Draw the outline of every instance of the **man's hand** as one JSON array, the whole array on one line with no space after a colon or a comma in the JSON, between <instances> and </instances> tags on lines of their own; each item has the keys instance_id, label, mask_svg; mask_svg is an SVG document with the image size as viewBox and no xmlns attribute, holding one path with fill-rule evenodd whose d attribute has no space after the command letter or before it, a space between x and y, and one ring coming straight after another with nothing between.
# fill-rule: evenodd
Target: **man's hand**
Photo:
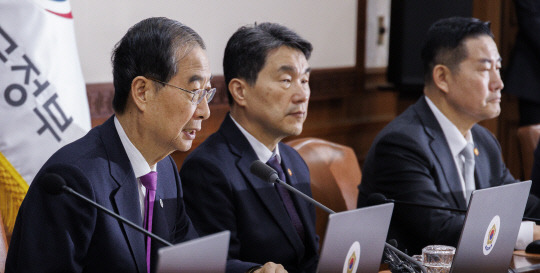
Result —
<instances>
[{"instance_id":1,"label":"man's hand","mask_svg":"<svg viewBox=\"0 0 540 273\"><path fill-rule=\"evenodd\" d=\"M263 265L263 267L255 271L254 273L287 273L287 272L281 264L276 264L272 262L267 262L267 263Z\"/></svg>"},{"instance_id":2,"label":"man's hand","mask_svg":"<svg viewBox=\"0 0 540 273\"><path fill-rule=\"evenodd\" d=\"M540 226L535 224L533 227L533 240L540 240Z\"/></svg>"}]
</instances>

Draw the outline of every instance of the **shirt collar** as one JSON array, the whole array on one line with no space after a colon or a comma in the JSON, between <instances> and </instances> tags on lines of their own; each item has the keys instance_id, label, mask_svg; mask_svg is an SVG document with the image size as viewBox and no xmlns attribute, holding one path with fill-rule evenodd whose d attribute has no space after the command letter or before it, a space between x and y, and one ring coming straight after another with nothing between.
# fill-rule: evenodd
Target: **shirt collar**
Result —
<instances>
[{"instance_id":1,"label":"shirt collar","mask_svg":"<svg viewBox=\"0 0 540 273\"><path fill-rule=\"evenodd\" d=\"M266 163L269 159L275 155L277 155L278 161L281 164L281 160L279 150L279 145L276 145L276 147L274 151L269 150L265 145L258 140L246 130L229 114L232 120L246 138L255 152L259 160Z\"/></svg>"},{"instance_id":2,"label":"shirt collar","mask_svg":"<svg viewBox=\"0 0 540 273\"><path fill-rule=\"evenodd\" d=\"M463 136L456 126L447 118L427 96L424 96L428 105L433 113L438 122L441 127L449 146L453 156L457 156L465 147L469 143L473 143L472 135L470 130L467 131L466 136Z\"/></svg>"},{"instance_id":3,"label":"shirt collar","mask_svg":"<svg viewBox=\"0 0 540 273\"><path fill-rule=\"evenodd\" d=\"M132 143L129 139L119 121L115 115L114 120L115 127L120 138L122 144L126 152L136 178L143 176L151 171L156 171L156 164L150 167L146 160L140 152Z\"/></svg>"}]
</instances>

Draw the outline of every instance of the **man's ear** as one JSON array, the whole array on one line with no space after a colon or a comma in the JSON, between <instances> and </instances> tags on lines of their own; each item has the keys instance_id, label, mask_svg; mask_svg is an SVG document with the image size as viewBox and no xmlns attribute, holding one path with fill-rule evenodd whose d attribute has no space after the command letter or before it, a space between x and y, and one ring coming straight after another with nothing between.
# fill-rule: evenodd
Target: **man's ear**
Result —
<instances>
[{"instance_id":1,"label":"man's ear","mask_svg":"<svg viewBox=\"0 0 540 273\"><path fill-rule=\"evenodd\" d=\"M246 91L248 86L247 82L241 79L235 78L234 78L229 82L228 87L230 92L233 99L234 99L235 103L241 106L245 106L246 102Z\"/></svg>"},{"instance_id":2,"label":"man's ear","mask_svg":"<svg viewBox=\"0 0 540 273\"><path fill-rule=\"evenodd\" d=\"M148 101L150 93L149 91L153 88L153 83L148 79L142 76L138 76L133 79L131 86L130 95L135 105L140 111L144 111L146 109L146 105Z\"/></svg>"},{"instance_id":3,"label":"man's ear","mask_svg":"<svg viewBox=\"0 0 540 273\"><path fill-rule=\"evenodd\" d=\"M433 69L432 75L434 84L442 91L445 93L449 93L449 80L451 80L452 76L452 74L450 70L447 66L441 64L437 64Z\"/></svg>"}]
</instances>

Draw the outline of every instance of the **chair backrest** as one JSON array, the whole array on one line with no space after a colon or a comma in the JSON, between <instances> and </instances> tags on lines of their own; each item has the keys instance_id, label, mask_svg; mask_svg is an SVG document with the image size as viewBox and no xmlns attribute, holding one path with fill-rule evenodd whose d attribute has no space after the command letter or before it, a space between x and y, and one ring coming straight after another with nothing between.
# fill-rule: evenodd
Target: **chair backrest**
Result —
<instances>
[{"instance_id":1,"label":"chair backrest","mask_svg":"<svg viewBox=\"0 0 540 273\"><path fill-rule=\"evenodd\" d=\"M519 141L521 153L522 166L523 176L524 180L530 180L534 159L534 152L538 143L540 139L540 124L534 124L536 125L523 126L518 128L517 134Z\"/></svg>"},{"instance_id":2,"label":"chair backrest","mask_svg":"<svg viewBox=\"0 0 540 273\"><path fill-rule=\"evenodd\" d=\"M0 213L0 272L4 272L6 258L7 258L8 243L7 242L5 229L3 224L3 220L1 212Z\"/></svg>"},{"instance_id":3,"label":"chair backrest","mask_svg":"<svg viewBox=\"0 0 540 273\"><path fill-rule=\"evenodd\" d=\"M297 150L307 164L310 171L311 187L313 198L336 212L355 209L357 205L358 189L361 179L361 170L357 158L353 149L349 147L317 138L300 138L286 143ZM328 220L328 213L318 208L316 210L317 215L316 226L317 233L320 237L322 243Z\"/></svg>"}]
</instances>

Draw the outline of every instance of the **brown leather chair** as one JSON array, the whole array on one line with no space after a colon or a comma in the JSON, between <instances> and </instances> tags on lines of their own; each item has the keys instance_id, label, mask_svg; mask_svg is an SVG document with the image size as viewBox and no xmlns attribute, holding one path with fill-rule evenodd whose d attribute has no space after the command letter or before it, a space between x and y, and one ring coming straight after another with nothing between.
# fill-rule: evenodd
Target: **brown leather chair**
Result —
<instances>
[{"instance_id":1,"label":"brown leather chair","mask_svg":"<svg viewBox=\"0 0 540 273\"><path fill-rule=\"evenodd\" d=\"M1 213L0 211L0 272L4 272L6 258L7 258L8 243L7 242L5 230Z\"/></svg>"},{"instance_id":2,"label":"brown leather chair","mask_svg":"<svg viewBox=\"0 0 540 273\"><path fill-rule=\"evenodd\" d=\"M536 125L523 126L518 128L517 134L519 141L521 154L523 177L526 181L530 179L534 160L534 152L538 143L540 139L540 124L534 124Z\"/></svg>"},{"instance_id":3,"label":"brown leather chair","mask_svg":"<svg viewBox=\"0 0 540 273\"><path fill-rule=\"evenodd\" d=\"M287 144L296 149L302 157L310 169L311 187L313 198L334 211L338 212L348 210L355 209L357 204L358 190L357 186L361 183L361 172L357 158L353 149L339 144L316 138L302 138L287 142ZM322 243L328 220L328 214L321 209L317 208L316 232L321 238L320 242Z\"/></svg>"}]
</instances>

